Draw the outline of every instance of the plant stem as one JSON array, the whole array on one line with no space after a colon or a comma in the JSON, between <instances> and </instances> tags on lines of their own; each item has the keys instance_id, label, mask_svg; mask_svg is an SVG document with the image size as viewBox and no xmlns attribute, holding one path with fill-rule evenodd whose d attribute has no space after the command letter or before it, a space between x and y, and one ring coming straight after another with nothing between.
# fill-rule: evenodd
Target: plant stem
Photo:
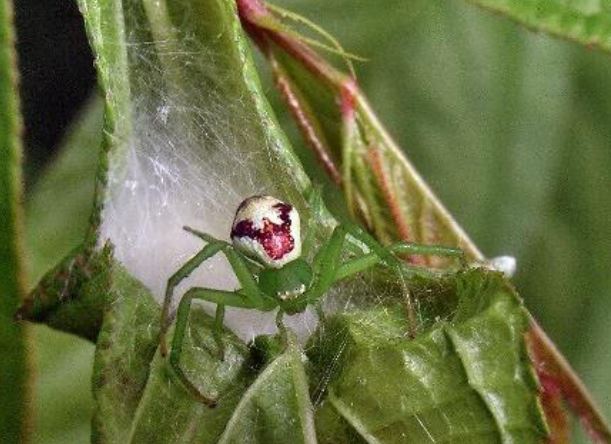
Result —
<instances>
[{"instance_id":1,"label":"plant stem","mask_svg":"<svg viewBox=\"0 0 611 444\"><path fill-rule=\"evenodd\" d=\"M13 19L12 3L8 1L0 2L0 215L2 222L0 226L0 348L2 355L0 362L0 379L2 386L0 393L0 405L2 409L0 416L0 435L4 442L30 442L31 416L31 358L28 350L29 330L26 325L14 322L13 316L25 294L25 284L22 237L22 183L21 170L22 150L20 138L22 131L17 91L16 58L14 48Z\"/></svg>"},{"instance_id":2,"label":"plant stem","mask_svg":"<svg viewBox=\"0 0 611 444\"><path fill-rule=\"evenodd\" d=\"M535 320L531 316L531 328L527 337L530 352L536 365L537 372L541 380L550 380L556 385L565 400L580 419L586 431L594 442L603 443L611 443L611 430L587 389L567 361L557 349L551 340Z\"/></svg>"}]
</instances>

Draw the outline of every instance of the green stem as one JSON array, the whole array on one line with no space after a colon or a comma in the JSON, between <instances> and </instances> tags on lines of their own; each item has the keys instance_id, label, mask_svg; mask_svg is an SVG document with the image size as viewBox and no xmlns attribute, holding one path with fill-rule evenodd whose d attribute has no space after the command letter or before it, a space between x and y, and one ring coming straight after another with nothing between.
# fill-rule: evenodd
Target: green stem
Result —
<instances>
[{"instance_id":1,"label":"green stem","mask_svg":"<svg viewBox=\"0 0 611 444\"><path fill-rule=\"evenodd\" d=\"M20 204L22 200L22 182L21 171L22 149L20 141L21 123L17 93L16 64L14 48L14 37L12 25L13 17L12 5L10 1L0 2L0 213L2 220L0 227L0 347L2 358L0 362L0 405L2 409L0 416L0 432L3 442L29 442L30 425L29 420L32 416L29 408L31 395L30 390L30 357L28 351L28 330L26 326L13 320L17 308L25 294L25 288L22 237L22 216Z\"/></svg>"}]
</instances>

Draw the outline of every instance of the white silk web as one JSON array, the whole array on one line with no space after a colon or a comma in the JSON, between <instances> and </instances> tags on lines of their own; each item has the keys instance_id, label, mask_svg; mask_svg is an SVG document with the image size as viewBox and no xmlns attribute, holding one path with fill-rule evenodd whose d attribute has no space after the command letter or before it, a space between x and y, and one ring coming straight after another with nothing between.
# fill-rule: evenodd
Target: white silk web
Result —
<instances>
[{"instance_id":1,"label":"white silk web","mask_svg":"<svg viewBox=\"0 0 611 444\"><path fill-rule=\"evenodd\" d=\"M158 301L162 300L168 278L193 255L203 247L203 241L181 229L186 225L227 241L236 208L243 199L254 194L269 194L285 200L278 178L277 155L286 141L273 133L270 122L261 118L261 104L253 100L253 85L244 86L242 66L247 72L253 69L243 55L235 57L234 30L224 28L222 24L208 23L206 18L183 11L184 17L171 26L155 15L161 13L156 9L148 15L142 11L128 14L132 21L127 24L130 106L119 125L128 126L129 139L111 154L105 205L103 210L100 242L111 241L114 246L115 256L131 274L147 286ZM226 259L220 254L201 266L174 291L174 307L187 289L194 286L233 290L238 283ZM381 303L390 294L376 286L375 292L367 283L372 281L365 275L325 298L326 311L344 310L354 305ZM257 335L276 332L275 313L228 308L224 323L243 340L250 341ZM303 342L315 331L318 322L313 310L308 309L305 313L285 318L285 322ZM304 172L291 170L291 177L282 178L284 183L301 182ZM215 304L204 303L209 314L214 314ZM206 30L207 37L202 37L200 27L215 28Z\"/></svg>"},{"instance_id":2,"label":"white silk web","mask_svg":"<svg viewBox=\"0 0 611 444\"><path fill-rule=\"evenodd\" d=\"M107 198L103 211L100 242L110 240L114 246L116 258L161 301L168 278L204 245L202 241L181 229L187 225L227 241L235 210L243 199L254 194L279 194L267 166L274 160L268 158L276 149L274 139L267 137L255 113L253 102L241 87L232 84L237 74L222 71L233 63L222 52L205 49L186 26L174 30L174 37L157 40L144 40L145 31L132 23L133 29L129 34L128 56L130 65L131 115L131 136L123 151L115 152L110 162ZM222 254L207 261L176 289L174 299L175 305L187 287L198 286L234 290L238 283ZM225 324L244 340L249 341L256 335L276 331L273 313L228 308ZM309 312L287 319L287 324L304 339L316 328L316 317ZM214 305L206 304L208 313L214 313Z\"/></svg>"}]
</instances>

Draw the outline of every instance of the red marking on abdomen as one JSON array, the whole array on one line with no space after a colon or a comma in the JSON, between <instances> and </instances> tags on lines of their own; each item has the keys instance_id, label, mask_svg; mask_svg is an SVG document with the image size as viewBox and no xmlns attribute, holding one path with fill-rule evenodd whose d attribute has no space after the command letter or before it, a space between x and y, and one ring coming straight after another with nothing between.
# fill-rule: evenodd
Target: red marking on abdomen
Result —
<instances>
[{"instance_id":1,"label":"red marking on abdomen","mask_svg":"<svg viewBox=\"0 0 611 444\"><path fill-rule=\"evenodd\" d=\"M294 239L290 232L291 222L289 214L292 208L290 205L280 203L273 206L280 212L280 219L284 222L281 224L275 224L265 217L263 220L264 225L262 229L256 229L251 220L244 220L235 225L231 233L231 237L247 237L259 243L271 259L276 260L280 259L293 250L294 246Z\"/></svg>"}]
</instances>

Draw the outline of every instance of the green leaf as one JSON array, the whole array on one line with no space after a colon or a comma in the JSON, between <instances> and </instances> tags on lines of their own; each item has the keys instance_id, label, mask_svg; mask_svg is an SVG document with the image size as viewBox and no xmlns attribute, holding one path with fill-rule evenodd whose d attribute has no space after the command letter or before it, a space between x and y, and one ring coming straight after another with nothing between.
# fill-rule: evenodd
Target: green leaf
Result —
<instances>
[{"instance_id":1,"label":"green leaf","mask_svg":"<svg viewBox=\"0 0 611 444\"><path fill-rule=\"evenodd\" d=\"M537 396L536 380L527 363L529 359L523 338L529 322L527 314L513 290L499 274L476 269L437 281L423 284L419 291L436 291L445 286L451 290L443 295L454 302L435 325L412 341L406 341L404 309L377 309L336 315L328 323L310 353L323 381L327 381L328 397L320 414L332 417L330 410L343 419L364 441L380 443L465 441L470 442L539 442L547 435ZM353 442L349 441L332 441L336 428L325 429L328 419L318 421L323 442ZM328 364L334 355L333 366Z\"/></svg>"},{"instance_id":2,"label":"green leaf","mask_svg":"<svg viewBox=\"0 0 611 444\"><path fill-rule=\"evenodd\" d=\"M29 279L30 284L35 283L42 275L82 242L87 229L93 201L95 177L101 137L103 104L98 98L92 98L68 133L57 157L49 169L41 174L29 194L26 209L26 237ZM93 348L91 343L50 329L45 326L34 326L35 356L38 375L35 386L35 434L38 441L48 444L70 442L84 442L89 439L91 415L93 405L90 388Z\"/></svg>"},{"instance_id":3,"label":"green leaf","mask_svg":"<svg viewBox=\"0 0 611 444\"><path fill-rule=\"evenodd\" d=\"M94 374L94 388L97 406L94 421L94 442L216 442L235 406L250 379L249 369L245 366L246 348L233 334L224 334L225 360L220 362L217 352L217 346L212 333L213 320L200 310L194 310L189 317L191 321L181 365L198 388L214 397L221 396L218 408L208 409L192 397L172 375L167 360L155 355L158 343L160 307L151 297L147 290L124 271L114 270L124 282L116 282L117 298L107 314L98 342Z\"/></svg>"},{"instance_id":4,"label":"green leaf","mask_svg":"<svg viewBox=\"0 0 611 444\"><path fill-rule=\"evenodd\" d=\"M492 11L506 15L532 29L545 31L553 35L576 41L590 47L597 47L606 51L611 51L611 6L608 2L583 0L576 1L552 0L469 0L469 1Z\"/></svg>"},{"instance_id":5,"label":"green leaf","mask_svg":"<svg viewBox=\"0 0 611 444\"><path fill-rule=\"evenodd\" d=\"M126 442L125 440L148 378L150 364L157 347L157 338L159 331L158 320L159 308L146 288L140 283L132 278L117 264L112 263L112 259L108 257L101 275L108 277L109 288L100 288L95 279L90 281L81 292L98 294L109 293L108 298L112 300L104 314L104 320L97 339L92 382L96 405L96 409L93 420L93 442Z\"/></svg>"},{"instance_id":6,"label":"green leaf","mask_svg":"<svg viewBox=\"0 0 611 444\"><path fill-rule=\"evenodd\" d=\"M309 396L307 380L304 367L304 356L290 335L289 340L285 351L265 368L241 399L218 442L219 444L256 443L298 443L311 444L316 443L316 435L314 427L313 408Z\"/></svg>"},{"instance_id":7,"label":"green leaf","mask_svg":"<svg viewBox=\"0 0 611 444\"><path fill-rule=\"evenodd\" d=\"M17 91L12 2L5 1L0 6L0 213L2 220L0 227L0 350L2 354L0 365L0 379L4 387L0 392L0 436L10 442L29 441L30 411L28 407L30 395L30 375L29 354L27 350L28 330L24 325L15 323L13 317L25 293L24 261L22 247L22 222L21 205L22 195L21 156L22 150L20 137L21 131L21 121Z\"/></svg>"},{"instance_id":8,"label":"green leaf","mask_svg":"<svg viewBox=\"0 0 611 444\"><path fill-rule=\"evenodd\" d=\"M68 134L60 145L59 154L47 170L42 173L29 193L26 207L27 223L26 227L27 253L30 283L35 283L52 267L82 243L88 228L88 224L92 209L95 184L95 173L97 168L102 137L103 104L98 96L91 98L81 111L80 116L69 129Z\"/></svg>"},{"instance_id":9,"label":"green leaf","mask_svg":"<svg viewBox=\"0 0 611 444\"><path fill-rule=\"evenodd\" d=\"M192 1L189 6L173 3L144 2L127 6L119 2L83 1L79 2L94 50L105 100L104 141L91 226L84 237L84 242L44 277L22 312L31 318L99 342L94 372L96 407L93 436L96 441L163 439L173 433L189 433L190 412L199 412L204 419L196 439L213 439L221 433L232 410L229 402L209 413L177 384L167 393L168 370L166 361L158 358L150 373L147 363L156 344L155 327L159 314L149 300L151 288L158 297L166 278L199 243L181 232L181 226L190 221L199 229L218 231L218 220L227 221L240 198L262 191L285 197L308 213L303 196L310 184L276 124L262 95L232 1ZM176 402L176 414L187 423L175 420L162 428L158 417L168 406L167 397ZM220 379L236 384L246 376L234 375L227 366L214 361ZM323 211L315 213L320 231L328 231L333 221ZM185 361L188 374L207 368L203 360ZM234 338L237 360L245 348ZM170 250L173 244L180 245L182 251ZM210 337L209 328L203 330L202 337ZM146 240L134 246L133 238ZM143 228L155 228L150 232L142 232Z\"/></svg>"},{"instance_id":10,"label":"green leaf","mask_svg":"<svg viewBox=\"0 0 611 444\"><path fill-rule=\"evenodd\" d=\"M132 424L128 442L179 442L216 443L235 409L238 402L254 376L250 370L247 358L248 354L245 346L235 335L227 331L222 335L225 346L225 360L219 360L217 344L213 336L213 319L200 309L194 309L191 314L191 320L180 365L186 372L193 383L202 391L212 397L219 397L218 405L212 409L205 406L195 399L172 375L167 361L158 354L152 362L150 378Z\"/></svg>"}]
</instances>

